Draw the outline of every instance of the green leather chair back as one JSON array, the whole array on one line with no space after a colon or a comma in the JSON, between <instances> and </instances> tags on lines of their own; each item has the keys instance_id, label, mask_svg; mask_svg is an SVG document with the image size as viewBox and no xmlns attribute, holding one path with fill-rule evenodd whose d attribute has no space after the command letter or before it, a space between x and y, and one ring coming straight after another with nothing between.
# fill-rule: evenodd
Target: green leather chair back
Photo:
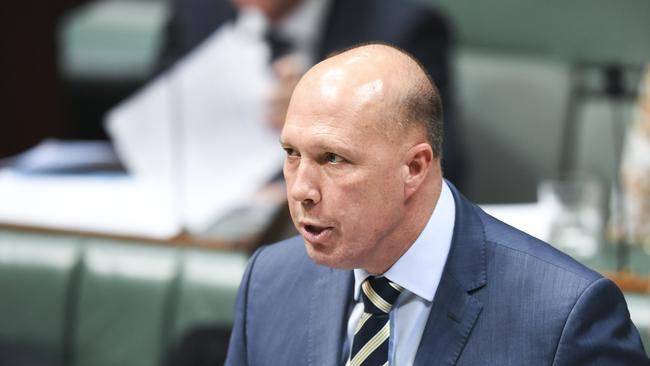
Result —
<instances>
[{"instance_id":1,"label":"green leather chair back","mask_svg":"<svg viewBox=\"0 0 650 366\"><path fill-rule=\"evenodd\" d=\"M78 238L65 236L51 236L4 231L0 231L0 341L9 343L30 353L36 354L41 358L59 362L63 361L66 338L66 322L70 315L70 310L66 305L73 289L75 274L74 269L78 259L79 251Z\"/></svg>"},{"instance_id":2,"label":"green leather chair back","mask_svg":"<svg viewBox=\"0 0 650 366\"><path fill-rule=\"evenodd\" d=\"M81 278L73 334L74 359L72 364L79 366L156 366L160 363L167 326L165 321L168 310L166 306L177 267L176 258L179 249L96 240L87 242L81 272Z\"/></svg>"}]
</instances>

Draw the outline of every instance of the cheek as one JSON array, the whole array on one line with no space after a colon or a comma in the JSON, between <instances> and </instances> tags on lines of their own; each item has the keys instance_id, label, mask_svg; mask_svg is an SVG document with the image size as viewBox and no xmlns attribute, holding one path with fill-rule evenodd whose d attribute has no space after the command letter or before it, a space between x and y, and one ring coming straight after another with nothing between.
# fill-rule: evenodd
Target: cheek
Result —
<instances>
[{"instance_id":1,"label":"cheek","mask_svg":"<svg viewBox=\"0 0 650 366\"><path fill-rule=\"evenodd\" d=\"M343 226L348 230L357 235L362 234L370 235L374 227L379 226L385 222L384 217L388 211L392 210L391 201L395 202L396 197L394 191L383 185L377 186L373 186L366 184L357 184L341 191L337 200L339 213Z\"/></svg>"},{"instance_id":2,"label":"cheek","mask_svg":"<svg viewBox=\"0 0 650 366\"><path fill-rule=\"evenodd\" d=\"M349 188L350 192L348 192L348 196L358 197L358 205L372 213L381 210L389 205L399 203L403 198L403 186L400 182L394 170L387 171L384 166L383 171L379 170L375 170L364 180L355 184Z\"/></svg>"},{"instance_id":3,"label":"cheek","mask_svg":"<svg viewBox=\"0 0 650 366\"><path fill-rule=\"evenodd\" d=\"M380 228L389 225L396 212L399 212L404 202L403 186L396 177L388 174L380 175L375 173L367 179L362 182L358 182L341 188L341 198L342 206L347 208L341 215L346 218L346 222L355 224L351 229L371 235L376 231L372 228Z\"/></svg>"},{"instance_id":4,"label":"cheek","mask_svg":"<svg viewBox=\"0 0 650 366\"><path fill-rule=\"evenodd\" d=\"M285 159L283 163L283 175L286 182L287 188L289 187L289 182L293 180L293 171L295 170L293 166L289 160L289 157L285 157Z\"/></svg>"},{"instance_id":5,"label":"cheek","mask_svg":"<svg viewBox=\"0 0 650 366\"><path fill-rule=\"evenodd\" d=\"M293 222L297 229L297 220L300 219L300 213L301 215L300 207L300 203L290 199L288 201L288 206L290 215Z\"/></svg>"}]
</instances>

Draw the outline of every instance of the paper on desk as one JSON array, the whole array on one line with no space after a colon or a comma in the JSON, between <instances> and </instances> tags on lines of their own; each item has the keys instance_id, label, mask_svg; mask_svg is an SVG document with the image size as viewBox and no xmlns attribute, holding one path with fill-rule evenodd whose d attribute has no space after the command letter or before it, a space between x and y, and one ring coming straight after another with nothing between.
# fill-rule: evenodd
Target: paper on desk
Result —
<instances>
[{"instance_id":1,"label":"paper on desk","mask_svg":"<svg viewBox=\"0 0 650 366\"><path fill-rule=\"evenodd\" d=\"M138 179L156 184L167 184L181 208L183 226L193 232L202 232L227 211L247 200L280 169L283 156L277 142L277 133L264 123L264 105L274 78L268 64L269 50L262 38L266 26L259 13L245 13L237 23L224 25L196 50L138 94L109 114L108 129L126 166Z\"/></svg>"},{"instance_id":2,"label":"paper on desk","mask_svg":"<svg viewBox=\"0 0 650 366\"><path fill-rule=\"evenodd\" d=\"M117 158L113 149L109 143L105 141L86 141L82 140L68 141L53 139L46 139L28 150L11 159L10 167L23 173L43 174L52 173L72 173L88 171L107 170L118 170L120 166Z\"/></svg>"},{"instance_id":3,"label":"paper on desk","mask_svg":"<svg viewBox=\"0 0 650 366\"><path fill-rule=\"evenodd\" d=\"M169 196L158 189L145 184L123 174L50 175L46 174L38 175L17 173L9 169L0 170L0 222L18 225L38 226L77 231L167 239L177 234L180 230Z\"/></svg>"}]
</instances>

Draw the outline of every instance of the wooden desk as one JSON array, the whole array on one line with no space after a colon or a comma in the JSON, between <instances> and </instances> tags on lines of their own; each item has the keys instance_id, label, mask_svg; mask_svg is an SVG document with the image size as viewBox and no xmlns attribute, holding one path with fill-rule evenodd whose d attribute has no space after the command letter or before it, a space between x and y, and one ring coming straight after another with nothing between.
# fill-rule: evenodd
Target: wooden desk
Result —
<instances>
[{"instance_id":1,"label":"wooden desk","mask_svg":"<svg viewBox=\"0 0 650 366\"><path fill-rule=\"evenodd\" d=\"M200 237L185 231L169 239L159 239L136 236L103 233L80 230L72 230L6 223L0 222L0 230L8 230L49 235L62 235L101 238L122 241L126 243L134 242L147 244L198 247L219 250L231 250L244 251L250 253L254 252L259 246L276 242L297 234L291 222L288 206L283 205L272 218L268 226L258 232L235 239L225 239L217 237Z\"/></svg>"}]
</instances>

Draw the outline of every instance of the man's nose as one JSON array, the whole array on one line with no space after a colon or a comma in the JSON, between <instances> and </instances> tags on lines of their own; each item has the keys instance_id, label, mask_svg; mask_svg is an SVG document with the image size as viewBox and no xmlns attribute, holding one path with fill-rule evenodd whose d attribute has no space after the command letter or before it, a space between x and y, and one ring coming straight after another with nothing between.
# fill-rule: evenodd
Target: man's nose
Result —
<instances>
[{"instance_id":1,"label":"man's nose","mask_svg":"<svg viewBox=\"0 0 650 366\"><path fill-rule=\"evenodd\" d=\"M318 183L318 178L317 167L308 162L302 161L296 170L294 178L290 188L290 192L289 192L291 199L300 202L304 205L314 205L320 201L320 193Z\"/></svg>"}]
</instances>

